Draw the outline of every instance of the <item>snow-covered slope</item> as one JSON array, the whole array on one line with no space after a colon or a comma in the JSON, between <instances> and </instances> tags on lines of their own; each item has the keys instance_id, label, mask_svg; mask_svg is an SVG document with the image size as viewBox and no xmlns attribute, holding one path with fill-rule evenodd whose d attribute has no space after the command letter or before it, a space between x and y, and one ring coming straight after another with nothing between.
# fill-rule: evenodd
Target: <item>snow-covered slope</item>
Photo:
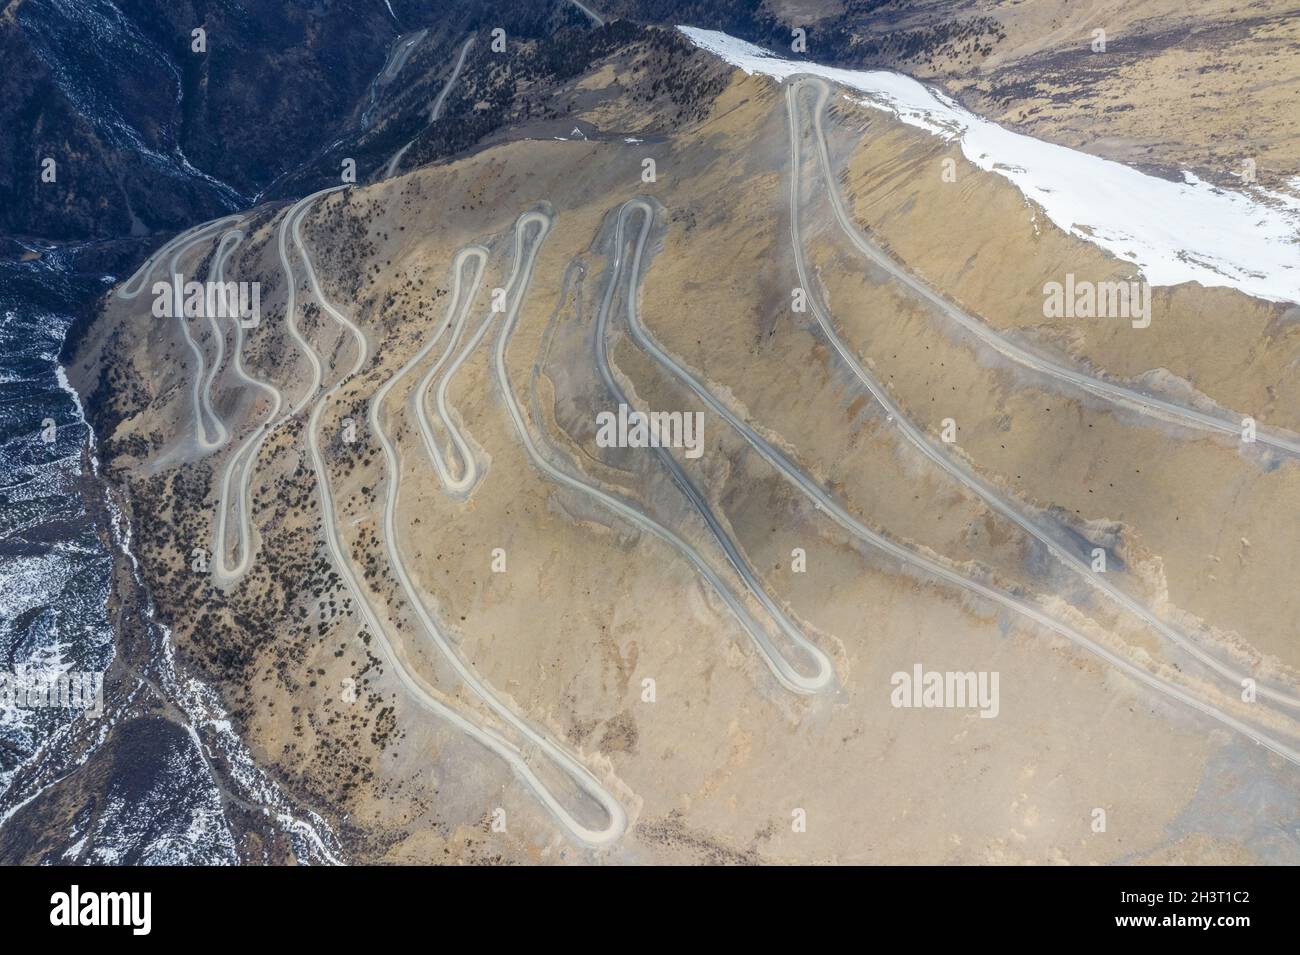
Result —
<instances>
[{"instance_id":1,"label":"snow-covered slope","mask_svg":"<svg viewBox=\"0 0 1300 955\"><path fill-rule=\"evenodd\" d=\"M1151 285L1173 285L1186 282L1234 288L1252 296L1273 301L1300 302L1300 200L1258 190L1248 193L1220 189L1185 172L1182 184L1161 179L1116 162L1019 134L972 114L947 97L904 75L886 71L857 71L779 58L752 44L720 32L682 26L678 29L693 42L742 70L783 80L798 74L814 74L865 95L860 102L891 112L904 122L959 143L965 157L981 169L999 174L1011 181L1060 228L1101 247L1122 260L1136 264Z\"/></svg>"}]
</instances>

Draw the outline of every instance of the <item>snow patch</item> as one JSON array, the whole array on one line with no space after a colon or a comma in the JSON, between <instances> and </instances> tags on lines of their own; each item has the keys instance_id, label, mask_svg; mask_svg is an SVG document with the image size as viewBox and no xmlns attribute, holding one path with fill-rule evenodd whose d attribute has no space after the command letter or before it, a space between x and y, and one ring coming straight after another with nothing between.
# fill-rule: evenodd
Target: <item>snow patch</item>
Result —
<instances>
[{"instance_id":1,"label":"snow patch","mask_svg":"<svg viewBox=\"0 0 1300 955\"><path fill-rule=\"evenodd\" d=\"M746 72L783 80L799 75L816 75L865 96L853 100L896 115L903 122L959 144L968 162L1007 178L1059 228L1137 266L1152 286L1169 286L1189 282L1234 289L1268 301L1300 302L1300 202L1289 196L1256 188L1246 192L1219 188L1185 172L1181 184L1149 175L1123 164L1016 133L966 111L952 99L904 75L886 71L851 70L780 58L754 45L720 32L682 26L677 28L696 45Z\"/></svg>"}]
</instances>

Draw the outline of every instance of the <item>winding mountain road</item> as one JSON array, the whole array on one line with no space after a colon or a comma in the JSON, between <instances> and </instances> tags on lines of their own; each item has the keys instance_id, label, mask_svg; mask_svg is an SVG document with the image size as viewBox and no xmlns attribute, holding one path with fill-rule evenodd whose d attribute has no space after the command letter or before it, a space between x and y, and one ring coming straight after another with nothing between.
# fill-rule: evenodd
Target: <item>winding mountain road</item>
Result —
<instances>
[{"instance_id":1,"label":"winding mountain road","mask_svg":"<svg viewBox=\"0 0 1300 955\"><path fill-rule=\"evenodd\" d=\"M327 548L363 617L404 686L423 706L456 726L500 756L574 838L594 847L617 841L626 829L626 813L586 767L508 708L460 656L429 613L410 578L397 546L395 516L401 461L379 422L378 410L392 385L428 353L441 334L442 329L380 389L370 403L370 422L382 446L389 467L384 516L386 550L399 581L426 632L469 689L500 718L563 771L585 793L600 805L608 820L603 827L592 827L579 820L535 773L519 749L494 730L478 725L433 696L427 684L415 674L408 660L394 648L353 571L350 557L339 538L338 519L319 442L319 426L324 411L336 392L353 379L369 358L369 344L361 329L324 297L308 252L296 228L293 236L310 286L319 304L356 342L356 355L352 368L317 400L308 419L307 441L321 499ZM530 220L522 216L515 233L515 264L509 288L514 289L521 270L525 228ZM464 263L485 251L472 248L457 256L454 280L453 312L461 300L461 275ZM515 307L527 288L537 247L547 231L543 228L526 255ZM464 302L472 302L472 292L466 292ZM480 261L476 283L483 273Z\"/></svg>"},{"instance_id":2,"label":"winding mountain road","mask_svg":"<svg viewBox=\"0 0 1300 955\"><path fill-rule=\"evenodd\" d=\"M463 67L470 48L475 42L475 36L471 35L466 40L460 50L452 72L432 105L429 122L431 124L438 121L448 95L459 76ZM413 144L413 139L399 149L390 159L381 178L386 179L392 177L405 154Z\"/></svg>"},{"instance_id":3,"label":"winding mountain road","mask_svg":"<svg viewBox=\"0 0 1300 955\"><path fill-rule=\"evenodd\" d=\"M801 173L800 143L803 129L799 117L799 91L807 85L819 93L814 115L814 131L828 192L837 197L824 134L820 122L831 88L819 78L809 77L793 81L786 90L791 148L790 228L792 248L799 280L823 335L855 378L864 386L911 445L1001 516L1005 517L1042 544L1060 562L1094 590L1139 619L1158 634L1240 689L1247 675L1231 667L1160 618L1154 612L1095 571L1080 556L1062 544L1051 530L1025 513L916 427L883 386L874 378L840 336L832 318L816 292L804 256L800 231L799 184ZM1300 698L1257 682L1257 696L1291 708L1300 708ZM837 199L837 217L846 233L857 234ZM940 305L945 301L929 291L926 298ZM895 266L891 273L902 280L907 275ZM908 288L916 288L916 280L907 278Z\"/></svg>"},{"instance_id":4,"label":"winding mountain road","mask_svg":"<svg viewBox=\"0 0 1300 955\"><path fill-rule=\"evenodd\" d=\"M468 299L464 307L453 316L452 335L446 351L421 379L414 392L414 406L420 432L433 465L444 490L455 498L467 497L481 478L476 458L453 418L447 403L447 393L451 379L482 340L494 319L492 311L486 314L469 342L459 351L444 373L439 377L443 364L460 340L470 310ZM461 477L456 478L438 445L427 411L427 389L437 380L435 399L438 415L463 465ZM486 257L486 250L478 249L482 254Z\"/></svg>"},{"instance_id":5,"label":"winding mountain road","mask_svg":"<svg viewBox=\"0 0 1300 955\"><path fill-rule=\"evenodd\" d=\"M230 437L224 424L211 405L211 383L224 357L224 334L214 317L209 316L216 343L217 354L211 373L205 373L206 361L203 351L191 333L183 308L172 319L178 322L184 339L198 365L191 378L191 401L195 419L194 440L198 448L206 453L224 446ZM204 223L178 234L153 253L117 291L118 299L133 300L142 293L154 269L165 259L168 263L167 278L174 292L176 284L181 282L180 262L193 248L210 240L214 234L224 228L237 226L244 221L244 215L234 215ZM183 302L184 294L182 286L181 297Z\"/></svg>"},{"instance_id":6,"label":"winding mountain road","mask_svg":"<svg viewBox=\"0 0 1300 955\"><path fill-rule=\"evenodd\" d=\"M252 555L248 492L248 479L268 426L262 424L229 456L223 468L217 502L213 549L212 573L218 585L224 586L239 580L251 564ZM274 386L249 374L243 363L243 325L236 320L231 369L235 376L243 385L262 391L271 401L270 421L274 420L282 404L281 392ZM245 462L241 473L240 496L237 506L240 518L238 539L239 557L234 566L227 563L227 523L232 472L239 468L241 461ZM233 230L222 235L215 260L216 279L219 283L225 281L225 261L245 236L241 231Z\"/></svg>"},{"instance_id":7,"label":"winding mountain road","mask_svg":"<svg viewBox=\"0 0 1300 955\"><path fill-rule=\"evenodd\" d=\"M793 646L814 663L816 671L811 677L804 677L787 660L782 667L786 679L798 683L806 691L815 691L832 686L835 672L830 660L788 617L783 608L774 600L717 516L705 496L693 482L668 448L656 447L653 451L704 521L738 575ZM647 201L634 199L621 206L617 214L614 241L610 259L608 283L597 311L595 354L597 368L607 389L616 401L631 408L632 404L614 376L609 354L608 339L610 313L623 269L625 227L629 215L640 212L641 226L636 238L625 307L634 312L637 307L641 262L655 212Z\"/></svg>"},{"instance_id":8,"label":"winding mountain road","mask_svg":"<svg viewBox=\"0 0 1300 955\"><path fill-rule=\"evenodd\" d=\"M264 422L227 458L221 474L214 529L212 573L219 586L228 586L239 581L250 569L255 554L254 531L251 521L251 479L264 442L270 434L300 413L322 385L322 368L315 353L298 328L296 303L297 285L287 244L291 234L295 243L301 243L300 229L301 221L316 200L343 187L337 186L314 193L296 202L285 214L277 231L278 255L286 282L285 323L291 337L308 363L312 378L302 396L281 416L285 398L280 389L269 383L254 379L242 372L242 337L238 339L236 350L236 369L244 381L266 391L271 401L271 409ZM231 549L229 513L232 505L238 514L237 535L234 545L237 556L232 564L228 558ZM235 485L236 499L232 502L232 480Z\"/></svg>"},{"instance_id":9,"label":"winding mountain road","mask_svg":"<svg viewBox=\"0 0 1300 955\"><path fill-rule=\"evenodd\" d=\"M583 764L509 708L466 662L430 612L408 572L398 544L399 535L395 517L400 487L401 463L394 445L380 423L380 410L392 387L423 360L446 330L448 323L440 323L434 335L377 391L369 406L369 422L383 449L388 470L383 520L385 548L399 583L429 637L464 682L502 721L508 724L570 778L577 787L602 808L608 823L598 830L583 823L546 788L531 784L536 793L570 833L589 845L602 845L620 838L627 825L626 814L616 799ZM489 252L479 245L460 250L454 261L452 300L447 314L462 317L470 310L484 273ZM519 278L524 225L515 226L515 266L507 291L514 289ZM545 230L528 249L525 276L531 277L531 264ZM463 286L462 275L465 265L473 264L472 280ZM527 289L527 277L516 295L521 300Z\"/></svg>"},{"instance_id":10,"label":"winding mountain road","mask_svg":"<svg viewBox=\"0 0 1300 955\"><path fill-rule=\"evenodd\" d=\"M382 520L383 547L404 597L428 638L475 701L472 716L452 705L449 696L419 674L400 641L391 640L380 609L362 584L342 532L319 435L326 410L366 366L372 349L365 332L326 297L300 230L316 200L345 187L336 186L297 200L278 223L277 252L287 282L285 328L308 370L304 391L291 405L279 387L250 375L243 363L244 330L237 319L227 376L266 395L270 408L263 421L227 456L220 475L213 543L213 577L222 587L237 583L251 568L257 545L251 514L251 480L267 435L309 408L304 436L320 500L325 547L357 609L358 620L413 701L499 756L571 837L590 847L608 846L624 836L628 813L603 781L574 754L509 706L465 659L427 604L403 558L397 517L402 473L396 438L385 431L385 403L399 382L415 371L445 338L446 347L411 390L408 407L444 491L464 500L485 476L447 401L450 382L487 336L497 332L491 366L514 430L532 465L553 483L584 496L682 555L727 606L778 683L794 693L814 695L835 685L832 660L804 634L762 582L704 493L668 448L653 451L700 517L752 599L746 601L690 542L633 503L552 462L563 458L542 433L534 440L510 382L505 358L542 246L554 225L550 211L526 211L514 223L512 267L505 289L505 314L488 311L466 341L465 333L491 257L485 246L469 245L455 255L447 315L424 344L381 385L368 403L368 423L381 446L387 471ZM796 271L822 335L911 445L994 511L1031 536L1097 592L1237 688L1246 677L1089 567L1051 528L1002 495L912 423L840 336L832 315L814 290L800 231L801 142L800 95L806 89L817 95L811 126L821 173L838 226L864 256L913 293L1013 362L1110 402L1174 423L1236 437L1239 427L1232 422L1075 371L1020 347L944 298L870 241L854 222L837 187L822 120L832 91L819 77L799 77L785 88L790 140L790 234ZM1177 701L1300 766L1300 750L1235 714L1238 707L1153 672L1015 594L984 583L873 531L663 349L642 323L638 308L643 260L657 211L649 201L636 197L618 207L606 286L597 311L594 360L612 399L632 407L611 363L609 340L619 286L626 274L625 319L632 342L725 422L812 505L857 539L909 567L1000 606L1062 637L1162 696ZM245 239L240 215L203 224L176 236L154 253L116 293L125 300L141 295L153 270L166 260L169 277L179 276L179 263L192 249L219 234L211 272L224 284L227 261ZM212 404L225 362L225 329L208 315L215 356L209 368L204 350L181 315L182 334L198 365L191 384L195 444L206 453L221 449L232 437ZM299 326L295 253L312 298L355 345L351 367L322 392L327 370ZM436 123L476 37L469 36L429 113ZM1300 440L1260 427L1258 442L1300 456ZM419 36L394 49L377 82L393 79ZM1259 684L1260 698L1300 709L1300 696ZM788 646L781 646L750 610L760 604ZM451 442L444 454L431 423L430 402ZM383 178L393 176L412 140L389 159ZM563 796L541 777L556 772L566 779ZM569 0L600 26L605 21L577 0ZM639 214L640 226L628 243L631 218Z\"/></svg>"},{"instance_id":11,"label":"winding mountain road","mask_svg":"<svg viewBox=\"0 0 1300 955\"><path fill-rule=\"evenodd\" d=\"M1233 412L1234 419L1228 420L1077 371L1011 342L983 321L966 312L906 269L885 251L870 241L847 210L831 166L822 120L830 93L830 86L821 77L805 76L793 80L787 90L788 100L804 85L818 91L817 104L813 111L813 125L824 179L834 213L844 233L862 254L910 291L1007 358L1025 367L1135 411L1188 427L1211 431L1240 440L1243 414ZM1257 425L1256 441L1291 455L1300 456L1300 438Z\"/></svg>"},{"instance_id":12,"label":"winding mountain road","mask_svg":"<svg viewBox=\"0 0 1300 955\"><path fill-rule=\"evenodd\" d=\"M519 300L511 300L508 305L504 324L498 334L495 353L496 374L508 412L521 443L535 467L556 483L592 498L612 512L667 544L687 559L715 591L756 645L765 664L780 683L791 691L804 694L817 692L825 686L827 678L820 669L816 677L809 678L796 671L773 643L765 628L754 619L742 601L720 577L714 569L687 541L634 506L590 483L573 476L550 462L533 440L512 389L506 369L505 349L517 320ZM525 214L549 229L550 219L539 211Z\"/></svg>"},{"instance_id":13,"label":"winding mountain road","mask_svg":"<svg viewBox=\"0 0 1300 955\"><path fill-rule=\"evenodd\" d=\"M139 296L155 268L180 244L201 234L209 236L213 233L240 225L246 217L240 213L202 223L177 234L152 253L137 269L127 281L120 286L116 293L117 297L124 300L132 300Z\"/></svg>"},{"instance_id":14,"label":"winding mountain road","mask_svg":"<svg viewBox=\"0 0 1300 955\"><path fill-rule=\"evenodd\" d=\"M1291 762L1300 765L1300 751L1177 686L1166 681L1014 595L969 578L947 566L879 535L848 512L839 502L680 365L649 335L635 311L628 314L630 332L639 346L741 435L752 448L818 509L859 540L909 566L915 567L942 581L986 599L1056 633L1158 693L1182 703L1254 741Z\"/></svg>"}]
</instances>

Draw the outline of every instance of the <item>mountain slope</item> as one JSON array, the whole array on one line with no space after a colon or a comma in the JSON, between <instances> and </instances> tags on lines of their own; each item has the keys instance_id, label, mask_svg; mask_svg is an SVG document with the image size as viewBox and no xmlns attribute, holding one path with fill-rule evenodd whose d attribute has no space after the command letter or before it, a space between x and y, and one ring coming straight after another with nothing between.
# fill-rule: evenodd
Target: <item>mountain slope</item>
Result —
<instances>
[{"instance_id":1,"label":"mountain slope","mask_svg":"<svg viewBox=\"0 0 1300 955\"><path fill-rule=\"evenodd\" d=\"M1295 457L1162 421L1018 364L952 320L951 303L1017 344L1143 393L1255 413L1280 435L1300 431L1300 405L1287 376L1298 347L1289 305L1183 283L1157 290L1151 324L1045 321L1041 286L1068 270L1096 281L1130 275L1132 266L1046 218L1008 178L966 160L954 142L816 84L743 75L673 34L637 31L594 53L582 73L502 94L503 122L478 145L387 179L252 212L196 233L177 259L187 273L261 281L263 313L256 328L153 318L147 272L114 291L69 371L90 402L114 479L132 492L141 568L186 665L219 687L242 736L285 791L335 824L351 861L1110 862L1157 859L1291 861L1296 778L1294 599L1285 595L1288 537L1275 518L1300 491ZM597 416L620 405L703 414L701 455L606 445ZM1001 701L956 708L899 706L893 688L915 668L1000 675ZM474 97L494 73L489 59L464 66ZM1244 774L1255 782L1248 802L1212 781ZM1090 828L1096 807L1119 807L1109 834ZM1259 680L1258 706L1241 696L1238 673ZM194 572L195 547L219 569Z\"/></svg>"}]
</instances>

